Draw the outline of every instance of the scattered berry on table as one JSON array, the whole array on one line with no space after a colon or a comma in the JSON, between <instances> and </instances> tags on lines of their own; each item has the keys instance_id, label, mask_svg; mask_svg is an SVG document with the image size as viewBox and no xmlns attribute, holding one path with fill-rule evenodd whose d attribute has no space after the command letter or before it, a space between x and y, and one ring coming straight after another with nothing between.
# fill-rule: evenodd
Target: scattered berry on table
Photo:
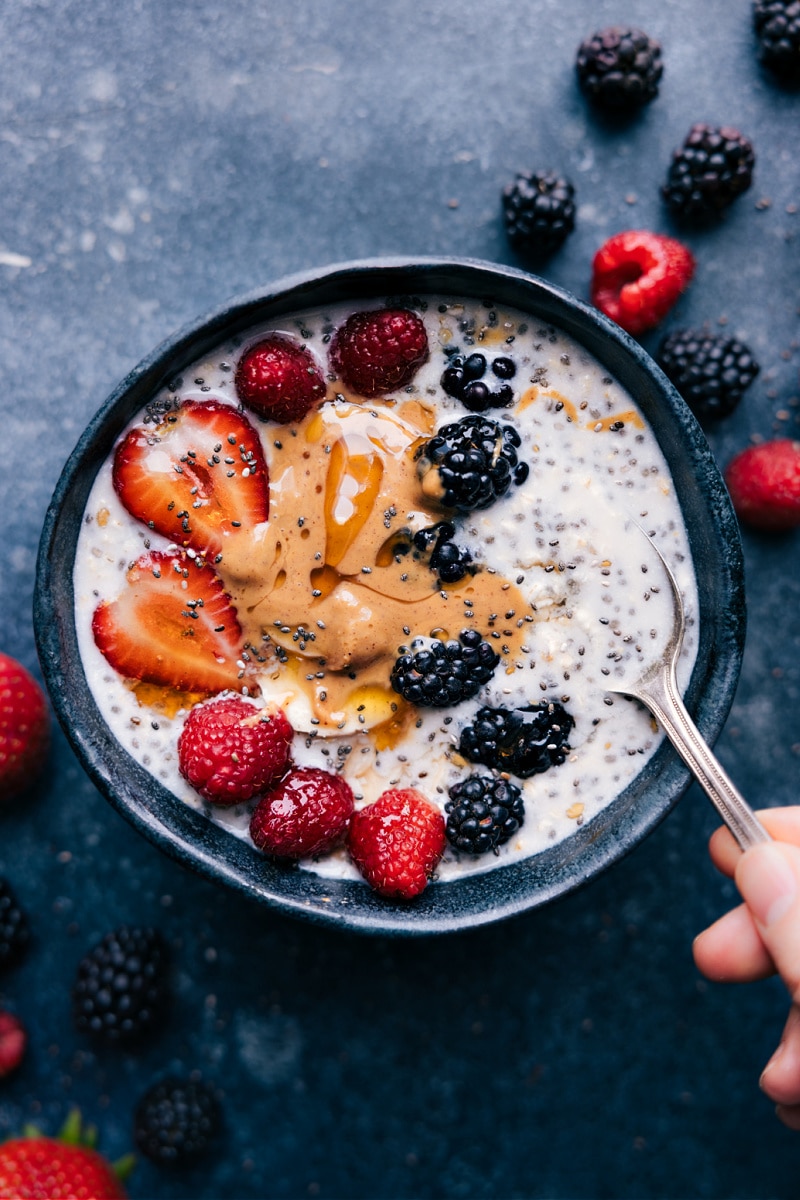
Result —
<instances>
[{"instance_id":1,"label":"scattered berry on table","mask_svg":"<svg viewBox=\"0 0 800 1200\"><path fill-rule=\"evenodd\" d=\"M237 615L218 575L185 555L151 551L141 557L127 572L126 585L116 599L101 602L93 616L92 627L95 643L108 662L125 678L140 680L181 691L213 694L227 689L240 690L246 681L241 667L242 633Z\"/></svg>"},{"instance_id":2,"label":"scattered berry on table","mask_svg":"<svg viewBox=\"0 0 800 1200\"><path fill-rule=\"evenodd\" d=\"M80 962L73 990L73 1012L77 1030L103 1040L122 1043L135 1040L156 1024L164 1008L167 992L167 947L157 930L123 926L106 934Z\"/></svg>"},{"instance_id":3,"label":"scattered berry on table","mask_svg":"<svg viewBox=\"0 0 800 1200\"><path fill-rule=\"evenodd\" d=\"M753 7L753 17L755 29L758 36L761 62L771 70L782 81L793 84L800 82L800 0L755 0Z\"/></svg>"},{"instance_id":4,"label":"scattered berry on table","mask_svg":"<svg viewBox=\"0 0 800 1200\"><path fill-rule=\"evenodd\" d=\"M705 330L681 329L673 332L663 339L658 352L657 361L694 413L702 420L718 419L730 415L738 405L744 392L754 380L760 369L749 348L736 338L710 334Z\"/></svg>"},{"instance_id":5,"label":"scattered berry on table","mask_svg":"<svg viewBox=\"0 0 800 1200\"><path fill-rule=\"evenodd\" d=\"M283 775L289 763L294 730L281 710L270 711L238 696L225 695L194 706L188 715L178 741L179 768L182 775L208 802L222 806L236 805L264 792Z\"/></svg>"},{"instance_id":6,"label":"scattered berry on table","mask_svg":"<svg viewBox=\"0 0 800 1200\"><path fill-rule=\"evenodd\" d=\"M613 235L600 248L594 256L591 292L592 303L629 333L636 335L655 327L667 314L691 281L694 271L694 258L688 248L675 239L647 231L630 230Z\"/></svg>"},{"instance_id":7,"label":"scattered berry on table","mask_svg":"<svg viewBox=\"0 0 800 1200\"><path fill-rule=\"evenodd\" d=\"M46 760L50 737L50 723L48 705L42 688L22 664L7 654L0 653L0 802L20 795L34 784L41 773Z\"/></svg>"},{"instance_id":8,"label":"scattered berry on table","mask_svg":"<svg viewBox=\"0 0 800 1200\"><path fill-rule=\"evenodd\" d=\"M583 41L577 53L576 66L580 88L590 101L607 112L624 114L637 110L657 96L663 68L660 44L640 30L626 27L611 27L598 32Z\"/></svg>"},{"instance_id":9,"label":"scattered berry on table","mask_svg":"<svg viewBox=\"0 0 800 1200\"><path fill-rule=\"evenodd\" d=\"M0 1200L119 1200L125 1200L127 1194L122 1184L134 1165L132 1156L127 1156L112 1165L93 1148L97 1132L91 1127L82 1130L79 1111L72 1110L58 1138L45 1137L34 1129L22 1137L15 1137L0 1144Z\"/></svg>"},{"instance_id":10,"label":"scattered berry on table","mask_svg":"<svg viewBox=\"0 0 800 1200\"><path fill-rule=\"evenodd\" d=\"M779 439L746 448L734 457L725 471L725 478L737 516L746 524L765 531L784 531L800 526L800 441Z\"/></svg>"},{"instance_id":11,"label":"scattered berry on table","mask_svg":"<svg viewBox=\"0 0 800 1200\"><path fill-rule=\"evenodd\" d=\"M134 427L117 447L113 465L113 484L122 503L134 517L179 546L189 548L210 561L251 536L253 528L267 520L269 513L269 485L268 472L259 435L245 415L230 405L217 400L199 401L189 400L166 413L154 429L145 424Z\"/></svg>"},{"instance_id":12,"label":"scattered berry on table","mask_svg":"<svg viewBox=\"0 0 800 1200\"><path fill-rule=\"evenodd\" d=\"M272 334L247 349L239 359L235 374L235 387L237 395L242 404L262 418L284 424L298 422L326 396L326 385L321 371L308 347L282 334Z\"/></svg>"},{"instance_id":13,"label":"scattered berry on table","mask_svg":"<svg viewBox=\"0 0 800 1200\"><path fill-rule=\"evenodd\" d=\"M27 1035L21 1021L13 1014L4 1010L0 1009L0 1080L10 1075L20 1064L24 1056L27 1040Z\"/></svg>"},{"instance_id":14,"label":"scattered berry on table","mask_svg":"<svg viewBox=\"0 0 800 1200\"><path fill-rule=\"evenodd\" d=\"M492 364L492 370L496 377L504 382L493 389L484 379L487 368L487 359L482 353L476 352L466 356L459 354L453 355L443 373L440 382L444 391L458 400L471 412L484 412L490 408L509 407L514 403L514 389L506 382L516 373L516 366L512 360L506 357L496 358Z\"/></svg>"},{"instance_id":15,"label":"scattered berry on table","mask_svg":"<svg viewBox=\"0 0 800 1200\"><path fill-rule=\"evenodd\" d=\"M334 333L330 346L330 365L348 388L362 396L373 397L401 388L410 383L418 369L428 356L428 341L424 323L416 313L402 307L358 312L351 315Z\"/></svg>"},{"instance_id":16,"label":"scattered berry on table","mask_svg":"<svg viewBox=\"0 0 800 1200\"><path fill-rule=\"evenodd\" d=\"M533 260L540 261L548 257L561 247L575 226L575 190L570 181L554 172L518 172L514 181L504 188L502 199L505 227L511 246L521 254Z\"/></svg>"},{"instance_id":17,"label":"scattered berry on table","mask_svg":"<svg viewBox=\"0 0 800 1200\"><path fill-rule=\"evenodd\" d=\"M479 855L492 851L496 853L499 846L507 842L524 823L525 809L520 789L506 780L490 776L471 775L449 789L450 800L445 804L447 840L458 850L468 854Z\"/></svg>"},{"instance_id":18,"label":"scattered berry on table","mask_svg":"<svg viewBox=\"0 0 800 1200\"><path fill-rule=\"evenodd\" d=\"M668 206L677 216L690 220L703 221L717 217L740 195L750 187L755 159L752 143L737 130L731 127L715 127L699 123L691 128L682 146L673 152L662 194Z\"/></svg>"},{"instance_id":19,"label":"scattered berry on table","mask_svg":"<svg viewBox=\"0 0 800 1200\"><path fill-rule=\"evenodd\" d=\"M344 839L354 808L353 790L342 777L319 768L303 767L293 769L260 800L252 815L250 826L250 835L255 845L270 856L291 859L317 856L330 851Z\"/></svg>"},{"instance_id":20,"label":"scattered berry on table","mask_svg":"<svg viewBox=\"0 0 800 1200\"><path fill-rule=\"evenodd\" d=\"M423 891L437 867L445 848L445 820L440 810L415 789L390 789L381 794L375 802L357 811L352 818L348 838L348 847L351 859L367 881L380 895L391 899L410 900Z\"/></svg>"},{"instance_id":21,"label":"scattered berry on table","mask_svg":"<svg viewBox=\"0 0 800 1200\"><path fill-rule=\"evenodd\" d=\"M479 763L525 779L564 763L570 748L568 738L574 726L574 718L559 701L543 700L536 704L513 710L486 706L479 709L473 721L462 730L458 752L471 762Z\"/></svg>"},{"instance_id":22,"label":"scattered berry on table","mask_svg":"<svg viewBox=\"0 0 800 1200\"><path fill-rule=\"evenodd\" d=\"M458 640L432 641L428 646L410 653L401 654L396 661L391 676L392 687L408 701L418 706L437 707L449 707L475 695L491 677L500 660L490 644L482 639L477 629L461 631Z\"/></svg>"},{"instance_id":23,"label":"scattered berry on table","mask_svg":"<svg viewBox=\"0 0 800 1200\"><path fill-rule=\"evenodd\" d=\"M512 426L499 424L488 418L475 415L441 427L434 436L417 450L418 470L424 495L445 507L463 511L487 508L508 490L512 483L521 484L529 473L528 465L519 461L517 450L521 443L520 436Z\"/></svg>"},{"instance_id":24,"label":"scattered berry on table","mask_svg":"<svg viewBox=\"0 0 800 1200\"><path fill-rule=\"evenodd\" d=\"M16 964L24 954L29 942L29 930L27 918L24 911L20 906L10 884L0 876L0 974L6 968Z\"/></svg>"},{"instance_id":25,"label":"scattered berry on table","mask_svg":"<svg viewBox=\"0 0 800 1200\"><path fill-rule=\"evenodd\" d=\"M221 1126L221 1110L215 1094L208 1085L198 1080L167 1078L151 1086L137 1104L134 1116L134 1137L137 1148L147 1157L161 1166L180 1166L190 1164L205 1154L214 1138L219 1134Z\"/></svg>"}]
</instances>

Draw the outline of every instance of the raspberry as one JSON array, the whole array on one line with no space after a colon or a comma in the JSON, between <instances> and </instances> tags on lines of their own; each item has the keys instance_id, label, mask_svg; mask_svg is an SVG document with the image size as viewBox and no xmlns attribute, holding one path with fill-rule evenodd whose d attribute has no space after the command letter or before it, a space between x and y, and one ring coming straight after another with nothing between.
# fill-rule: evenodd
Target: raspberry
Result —
<instances>
[{"instance_id":1,"label":"raspberry","mask_svg":"<svg viewBox=\"0 0 800 1200\"><path fill-rule=\"evenodd\" d=\"M694 124L682 146L674 151L662 194L669 207L677 216L691 220L704 221L716 217L750 186L755 159L752 143L734 128Z\"/></svg>"},{"instance_id":2,"label":"raspberry","mask_svg":"<svg viewBox=\"0 0 800 1200\"><path fill-rule=\"evenodd\" d=\"M726 469L725 478L737 516L744 522L756 528L767 531L781 531L800 526L800 442L787 439L778 439L747 448L734 457Z\"/></svg>"},{"instance_id":3,"label":"raspberry","mask_svg":"<svg viewBox=\"0 0 800 1200\"><path fill-rule=\"evenodd\" d=\"M514 249L534 260L541 261L559 249L574 228L575 218L574 187L568 180L553 172L517 173L514 183L506 186L502 197L505 226L509 240Z\"/></svg>"},{"instance_id":4,"label":"raspberry","mask_svg":"<svg viewBox=\"0 0 800 1200\"><path fill-rule=\"evenodd\" d=\"M225 806L238 804L266 791L283 773L289 762L293 729L281 711L268 712L239 697L227 695L197 705L190 712L178 741L179 767L181 774L209 803Z\"/></svg>"},{"instance_id":5,"label":"raspberry","mask_svg":"<svg viewBox=\"0 0 800 1200\"><path fill-rule=\"evenodd\" d=\"M761 62L771 70L781 82L792 83L800 82L800 0L755 0L753 7L753 20L759 43Z\"/></svg>"},{"instance_id":6,"label":"raspberry","mask_svg":"<svg viewBox=\"0 0 800 1200\"><path fill-rule=\"evenodd\" d=\"M658 363L700 420L722 418L731 414L739 403L744 392L759 372L759 366L748 347L737 339L712 335L702 330L683 329L675 331L663 340L658 352Z\"/></svg>"},{"instance_id":7,"label":"raspberry","mask_svg":"<svg viewBox=\"0 0 800 1200\"><path fill-rule=\"evenodd\" d=\"M609 238L594 256L591 295L593 304L631 334L639 334L656 326L673 306L691 280L694 270L694 259L689 249L677 240L647 231L624 231Z\"/></svg>"},{"instance_id":8,"label":"raspberry","mask_svg":"<svg viewBox=\"0 0 800 1200\"><path fill-rule=\"evenodd\" d=\"M134 1136L138 1150L160 1166L177 1166L191 1163L204 1154L213 1138L218 1134L221 1123L219 1104L212 1090L199 1080L168 1078L153 1085L141 1098L136 1108L134 1118Z\"/></svg>"},{"instance_id":9,"label":"raspberry","mask_svg":"<svg viewBox=\"0 0 800 1200\"><path fill-rule=\"evenodd\" d=\"M19 1066L25 1053L27 1038L26 1032L22 1024L16 1016L0 1008L0 1080L9 1075Z\"/></svg>"},{"instance_id":10,"label":"raspberry","mask_svg":"<svg viewBox=\"0 0 800 1200\"><path fill-rule=\"evenodd\" d=\"M525 812L520 789L507 781L489 776L473 775L449 789L450 800L444 805L447 813L446 838L458 850L475 855L494 852L514 835L524 822Z\"/></svg>"},{"instance_id":11,"label":"raspberry","mask_svg":"<svg viewBox=\"0 0 800 1200\"><path fill-rule=\"evenodd\" d=\"M326 385L315 359L306 347L284 335L272 334L245 351L238 363L235 375L235 386L237 395L242 404L265 419L285 424L299 421L326 395Z\"/></svg>"},{"instance_id":12,"label":"raspberry","mask_svg":"<svg viewBox=\"0 0 800 1200\"><path fill-rule=\"evenodd\" d=\"M520 436L512 425L503 425L483 416L471 416L441 427L429 441L422 444L416 452L422 491L444 507L465 511L487 508L508 490L512 483L521 484L527 477L530 467L518 460L517 449L521 444Z\"/></svg>"},{"instance_id":13,"label":"raspberry","mask_svg":"<svg viewBox=\"0 0 800 1200\"><path fill-rule=\"evenodd\" d=\"M636 110L656 97L663 70L660 44L638 29L619 27L611 27L598 32L583 41L578 50L576 63L579 85L587 98L600 108L616 113Z\"/></svg>"},{"instance_id":14,"label":"raspberry","mask_svg":"<svg viewBox=\"0 0 800 1200\"><path fill-rule=\"evenodd\" d=\"M49 717L47 702L41 687L21 663L8 655L0 653L0 802L18 796L32 786L42 771L47 755L50 740Z\"/></svg>"},{"instance_id":15,"label":"raspberry","mask_svg":"<svg viewBox=\"0 0 800 1200\"><path fill-rule=\"evenodd\" d=\"M574 719L558 701L541 700L538 704L515 710L487 707L479 708L473 723L463 728L458 751L471 762L480 763L504 772L509 772L521 778L527 778L563 763L570 748L567 738L574 727Z\"/></svg>"},{"instance_id":16,"label":"raspberry","mask_svg":"<svg viewBox=\"0 0 800 1200\"><path fill-rule=\"evenodd\" d=\"M488 642L482 640L476 628L461 631L459 640L433 641L428 647L398 656L391 674L391 686L413 705L432 707L449 707L475 695L491 677L500 659Z\"/></svg>"},{"instance_id":17,"label":"raspberry","mask_svg":"<svg viewBox=\"0 0 800 1200\"><path fill-rule=\"evenodd\" d=\"M348 388L362 396L373 397L401 388L410 382L419 367L428 358L428 341L424 323L414 312L405 308L363 311L353 314L335 331L330 348L330 365Z\"/></svg>"},{"instance_id":18,"label":"raspberry","mask_svg":"<svg viewBox=\"0 0 800 1200\"><path fill-rule=\"evenodd\" d=\"M142 929L123 926L107 934L79 963L73 992L73 1009L77 1030L111 1042L131 1042L154 1026L163 1009L166 997L167 950L162 936L155 929Z\"/></svg>"},{"instance_id":19,"label":"raspberry","mask_svg":"<svg viewBox=\"0 0 800 1200\"><path fill-rule=\"evenodd\" d=\"M29 939L28 923L24 912L19 905L12 889L6 880L0 877L0 972L18 962L26 950Z\"/></svg>"},{"instance_id":20,"label":"raspberry","mask_svg":"<svg viewBox=\"0 0 800 1200\"><path fill-rule=\"evenodd\" d=\"M354 800L351 788L343 778L320 768L296 768L285 776L277 786L261 799L253 813L250 825L250 836L257 847L273 857L293 859L317 856L330 850L344 838L354 807Z\"/></svg>"},{"instance_id":21,"label":"raspberry","mask_svg":"<svg viewBox=\"0 0 800 1200\"><path fill-rule=\"evenodd\" d=\"M423 891L441 859L445 846L445 820L439 809L414 789L391 789L386 791L373 803L355 813L352 819L348 839L348 848L353 862L367 881L380 895L391 899L410 900Z\"/></svg>"}]
</instances>

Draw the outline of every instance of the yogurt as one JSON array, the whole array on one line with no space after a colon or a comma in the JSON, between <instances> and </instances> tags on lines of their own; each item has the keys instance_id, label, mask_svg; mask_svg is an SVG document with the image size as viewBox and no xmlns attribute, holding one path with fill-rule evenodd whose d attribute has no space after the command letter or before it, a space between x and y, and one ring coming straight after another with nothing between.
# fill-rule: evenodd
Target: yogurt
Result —
<instances>
[{"instance_id":1,"label":"yogurt","mask_svg":"<svg viewBox=\"0 0 800 1200\"><path fill-rule=\"evenodd\" d=\"M565 763L528 779L512 779L523 792L526 818L518 833L495 854L478 858L447 851L437 874L443 881L539 853L597 816L639 773L658 748L663 736L644 707L607 690L661 653L672 625L671 594L637 525L651 536L673 571L683 598L688 625L677 675L685 687L696 655L698 599L689 546L674 485L657 442L633 399L588 352L562 332L520 312L439 295L413 301L427 329L430 354L408 387L375 400L351 395L329 374L327 399L296 426L250 418L260 437L270 476L270 518L243 555L224 555L218 571L261 662L247 666L264 700L281 706L295 729L294 763L343 773L361 807L389 787L413 787L444 808L451 788L469 773L489 774L488 767L467 762L458 751L461 732L482 706L513 709L557 699L575 719ZM112 485L112 457L99 472L88 500L77 550L74 579L76 626L87 680L100 710L120 745L181 802L201 810L237 837L247 838L251 806L223 809L207 805L179 774L177 743L187 712L184 698L122 679L98 651L92 632L92 613L126 587L126 571L147 550L168 550L169 542L127 513ZM516 430L528 475L487 508L464 514L442 512L419 478L420 449L435 431L468 415L460 400L446 393L440 381L455 352L513 359L513 403L485 415ZM498 668L477 695L449 709L416 707L403 701L388 683L391 664L400 652L477 627L501 657ZM232 375L242 350L270 332L302 340L325 370L330 335L355 308L379 307L372 302L301 313L252 330L190 366L152 401L163 409L187 399L237 402ZM476 570L454 584L439 586L426 561L407 552L413 533L445 518L455 524L457 545L469 550ZM300 866L328 876L358 878L343 850Z\"/></svg>"}]
</instances>

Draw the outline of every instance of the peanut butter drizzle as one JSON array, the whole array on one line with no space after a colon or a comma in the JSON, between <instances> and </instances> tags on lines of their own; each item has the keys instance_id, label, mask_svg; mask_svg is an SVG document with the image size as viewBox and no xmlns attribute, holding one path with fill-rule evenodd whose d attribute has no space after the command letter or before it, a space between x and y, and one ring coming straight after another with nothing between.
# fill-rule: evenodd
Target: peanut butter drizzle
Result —
<instances>
[{"instance_id":1,"label":"peanut butter drizzle","mask_svg":"<svg viewBox=\"0 0 800 1200\"><path fill-rule=\"evenodd\" d=\"M390 672L399 652L417 636L456 638L464 628L477 627L502 657L497 674L522 660L530 607L517 586L485 568L439 591L434 571L412 551L409 531L437 523L446 515L423 495L414 458L415 449L432 431L433 414L419 399L402 403L339 399L327 402L295 427L283 429L267 450L270 460L270 519L250 544L250 563L220 564L247 641L256 646L272 641L285 661L274 665L273 679L308 698L318 728L334 731L355 720L362 729L396 723L404 702L390 687Z\"/></svg>"}]
</instances>

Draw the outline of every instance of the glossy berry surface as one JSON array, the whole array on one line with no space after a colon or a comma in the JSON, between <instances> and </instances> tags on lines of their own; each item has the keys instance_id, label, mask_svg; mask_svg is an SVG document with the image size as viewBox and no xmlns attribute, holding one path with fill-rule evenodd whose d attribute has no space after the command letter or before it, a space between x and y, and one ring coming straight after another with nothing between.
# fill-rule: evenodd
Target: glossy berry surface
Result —
<instances>
[{"instance_id":1,"label":"glossy berry surface","mask_svg":"<svg viewBox=\"0 0 800 1200\"><path fill-rule=\"evenodd\" d=\"M77 1031L111 1042L131 1042L155 1026L163 1010L166 998L167 948L162 936L156 930L123 926L109 933L80 961L73 990L73 1012Z\"/></svg>"},{"instance_id":2,"label":"glossy berry surface","mask_svg":"<svg viewBox=\"0 0 800 1200\"><path fill-rule=\"evenodd\" d=\"M94 1150L88 1146L40 1136L15 1138L0 1144L0 1200L125 1200L127 1194L110 1163Z\"/></svg>"},{"instance_id":3,"label":"glossy berry surface","mask_svg":"<svg viewBox=\"0 0 800 1200\"><path fill-rule=\"evenodd\" d=\"M656 98L663 71L661 45L642 31L631 27L616 26L601 30L584 40L579 47L576 59L576 68L580 88L589 100L598 107L612 113L631 113Z\"/></svg>"},{"instance_id":4,"label":"glossy berry surface","mask_svg":"<svg viewBox=\"0 0 800 1200\"><path fill-rule=\"evenodd\" d=\"M352 861L373 889L388 899L411 900L425 889L445 850L445 820L439 809L414 789L391 789L386 791L373 803L357 811L353 816L348 837L348 848Z\"/></svg>"},{"instance_id":5,"label":"glossy berry surface","mask_svg":"<svg viewBox=\"0 0 800 1200\"><path fill-rule=\"evenodd\" d=\"M521 791L517 786L503 779L490 776L471 775L449 789L450 798L446 805L446 837L456 850L473 855L494 852L514 835L524 822L525 812Z\"/></svg>"},{"instance_id":6,"label":"glossy berry surface","mask_svg":"<svg viewBox=\"0 0 800 1200\"><path fill-rule=\"evenodd\" d=\"M575 724L572 715L557 701L542 700L538 704L512 710L485 706L479 709L473 721L462 730L458 751L471 762L478 763L525 778L544 772L563 763L570 748L568 738Z\"/></svg>"},{"instance_id":7,"label":"glossy berry surface","mask_svg":"<svg viewBox=\"0 0 800 1200\"><path fill-rule=\"evenodd\" d=\"M491 365L492 372L501 382L497 387L485 378L488 365L486 357L480 353L473 353L467 356L457 354L452 356L441 377L440 383L444 391L458 400L471 412L483 412L491 408L510 407L514 401L514 389L506 382L516 373L516 366L512 360L506 357L496 358Z\"/></svg>"},{"instance_id":8,"label":"glossy berry surface","mask_svg":"<svg viewBox=\"0 0 800 1200\"><path fill-rule=\"evenodd\" d=\"M292 770L260 801L251 818L250 835L255 845L269 855L278 858L297 859L326 853L343 840L354 809L353 791L344 778L319 768L305 767Z\"/></svg>"},{"instance_id":9,"label":"glossy berry surface","mask_svg":"<svg viewBox=\"0 0 800 1200\"><path fill-rule=\"evenodd\" d=\"M273 334L247 349L238 362L235 375L236 394L243 405L264 419L284 424L300 421L326 396L326 386L320 368L310 351L303 345L283 335Z\"/></svg>"},{"instance_id":10,"label":"glossy berry surface","mask_svg":"<svg viewBox=\"0 0 800 1200\"><path fill-rule=\"evenodd\" d=\"M517 451L522 442L514 426L499 424L487 417L471 416L441 427L431 439L420 447L416 453L423 492L446 508L467 511L489 507L514 484L523 482L529 471L528 465L519 461Z\"/></svg>"},{"instance_id":11,"label":"glossy berry surface","mask_svg":"<svg viewBox=\"0 0 800 1200\"><path fill-rule=\"evenodd\" d=\"M428 341L424 323L417 314L408 309L392 308L353 313L336 331L330 345L330 364L347 388L365 397L374 397L407 386L428 356Z\"/></svg>"},{"instance_id":12,"label":"glossy berry surface","mask_svg":"<svg viewBox=\"0 0 800 1200\"><path fill-rule=\"evenodd\" d=\"M457 704L475 695L491 677L500 660L490 644L482 639L477 629L463 630L458 640L434 641L425 648L400 655L397 659L391 675L391 686L410 703L427 707L446 707Z\"/></svg>"},{"instance_id":13,"label":"glossy berry surface","mask_svg":"<svg viewBox=\"0 0 800 1200\"><path fill-rule=\"evenodd\" d=\"M725 471L725 480L737 515L744 524L766 531L784 531L800 526L800 442L788 439L778 439L747 448L734 457Z\"/></svg>"},{"instance_id":14,"label":"glossy berry surface","mask_svg":"<svg viewBox=\"0 0 800 1200\"><path fill-rule=\"evenodd\" d=\"M711 335L705 330L682 329L674 331L662 341L656 360L700 420L716 420L730 415L738 405L744 393L758 374L759 366L749 348L736 338Z\"/></svg>"},{"instance_id":15,"label":"glossy berry surface","mask_svg":"<svg viewBox=\"0 0 800 1200\"><path fill-rule=\"evenodd\" d=\"M653 328L666 316L690 282L694 273L694 258L688 248L675 239L647 231L631 230L612 235L600 248L593 259L591 294L593 304L629 333L638 334Z\"/></svg>"},{"instance_id":16,"label":"glossy berry surface","mask_svg":"<svg viewBox=\"0 0 800 1200\"><path fill-rule=\"evenodd\" d=\"M166 1078L153 1085L142 1097L136 1107L134 1118L134 1137L137 1149L149 1159L161 1166L176 1166L188 1165L204 1155L215 1137L219 1134L221 1125L221 1112L217 1099L209 1086L198 1080L173 1078Z\"/></svg>"},{"instance_id":17,"label":"glossy berry surface","mask_svg":"<svg viewBox=\"0 0 800 1200\"><path fill-rule=\"evenodd\" d=\"M679 217L700 222L718 217L729 205L751 185L755 156L751 142L733 127L716 127L698 123L691 128L683 144L673 152L662 194L669 208Z\"/></svg>"},{"instance_id":18,"label":"glossy berry surface","mask_svg":"<svg viewBox=\"0 0 800 1200\"><path fill-rule=\"evenodd\" d=\"M264 792L283 774L289 762L294 730L281 710L266 710L238 696L223 696L195 706L189 713L178 741L179 769L184 778L210 803L223 806L238 804Z\"/></svg>"},{"instance_id":19,"label":"glossy berry surface","mask_svg":"<svg viewBox=\"0 0 800 1200\"><path fill-rule=\"evenodd\" d=\"M24 1057L27 1041L27 1036L24 1026L17 1016L0 1008L0 1080L12 1074L20 1065Z\"/></svg>"},{"instance_id":20,"label":"glossy berry surface","mask_svg":"<svg viewBox=\"0 0 800 1200\"><path fill-rule=\"evenodd\" d=\"M537 261L545 259L561 247L575 226L575 189L570 181L554 172L538 172L518 173L513 182L505 187L502 196L503 215L507 236L512 247L522 255Z\"/></svg>"},{"instance_id":21,"label":"glossy berry surface","mask_svg":"<svg viewBox=\"0 0 800 1200\"><path fill-rule=\"evenodd\" d=\"M0 802L16 797L30 788L40 776L46 759L50 740L49 710L43 690L22 664L7 654L0 653Z\"/></svg>"}]
</instances>

